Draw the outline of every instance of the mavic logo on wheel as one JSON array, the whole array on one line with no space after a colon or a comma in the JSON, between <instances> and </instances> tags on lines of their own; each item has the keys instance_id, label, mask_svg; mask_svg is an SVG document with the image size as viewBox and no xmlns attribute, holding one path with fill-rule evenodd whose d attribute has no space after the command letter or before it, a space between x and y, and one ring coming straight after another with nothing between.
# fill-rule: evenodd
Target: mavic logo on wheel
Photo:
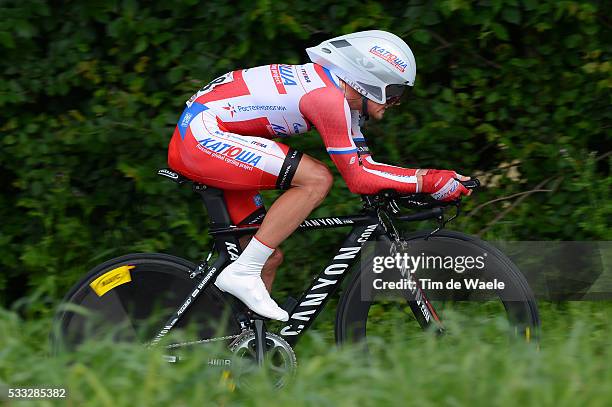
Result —
<instances>
[{"instance_id":1,"label":"mavic logo on wheel","mask_svg":"<svg viewBox=\"0 0 612 407\"><path fill-rule=\"evenodd\" d=\"M230 260L233 261L237 259L238 259L239 255L237 245L229 242L225 242L226 247L228 252L230 256Z\"/></svg>"}]
</instances>

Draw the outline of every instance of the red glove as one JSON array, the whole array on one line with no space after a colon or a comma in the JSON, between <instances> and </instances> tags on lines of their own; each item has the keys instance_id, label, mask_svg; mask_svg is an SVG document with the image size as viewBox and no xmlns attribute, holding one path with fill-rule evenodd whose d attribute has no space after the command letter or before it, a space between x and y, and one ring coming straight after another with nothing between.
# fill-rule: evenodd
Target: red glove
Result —
<instances>
[{"instance_id":1,"label":"red glove","mask_svg":"<svg viewBox=\"0 0 612 407\"><path fill-rule=\"evenodd\" d=\"M469 195L471 191L464 187L456 178L462 177L454 171L444 170L428 170L427 174L422 176L423 183L421 192L432 194L431 195L434 199L442 201L451 201L459 199L463 195Z\"/></svg>"},{"instance_id":2,"label":"red glove","mask_svg":"<svg viewBox=\"0 0 612 407\"><path fill-rule=\"evenodd\" d=\"M457 178L464 181L469 179L469 178L459 174L457 172L450 170L431 169L427 169L425 170L427 175L440 174L447 174L453 177L453 178Z\"/></svg>"}]
</instances>

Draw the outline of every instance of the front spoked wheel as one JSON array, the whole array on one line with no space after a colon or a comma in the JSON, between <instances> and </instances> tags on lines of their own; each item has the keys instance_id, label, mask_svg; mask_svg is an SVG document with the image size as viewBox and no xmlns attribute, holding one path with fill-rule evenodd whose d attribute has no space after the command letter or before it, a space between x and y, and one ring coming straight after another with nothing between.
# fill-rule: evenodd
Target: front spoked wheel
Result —
<instances>
[{"instance_id":1,"label":"front spoked wheel","mask_svg":"<svg viewBox=\"0 0 612 407\"><path fill-rule=\"evenodd\" d=\"M88 341L103 341L140 343L144 345L150 343L171 315L176 312L197 284L189 275L196 269L194 264L183 259L163 254L152 253L127 255L106 262L91 270L68 294L60 306L55 318L52 344L54 351L72 351ZM229 303L214 286L209 286L180 318L171 332L184 332L187 340L239 335L240 330Z\"/></svg>"},{"instance_id":2,"label":"front spoked wheel","mask_svg":"<svg viewBox=\"0 0 612 407\"><path fill-rule=\"evenodd\" d=\"M338 307L336 322L336 338L339 343L366 341L369 336L414 338L422 329L432 329L451 335L471 330L494 340L505 333L530 341L537 338L539 322L536 300L525 279L516 266L502 253L490 244L474 237L458 232L442 230L427 240L428 232L419 232L403 237L401 246L407 254L425 259L432 258L483 256L485 267L457 273L443 273L439 270L417 270L412 277L421 288L425 297L416 300L408 285L404 288L376 290L374 280L379 276L372 273L373 258L381 254L380 247L377 253L363 253L364 258L348 284ZM393 270L394 281L406 281L400 273L405 270ZM396 251L394 244L389 241L385 251L388 256ZM427 280L442 283L433 287ZM503 282L504 288L500 289L499 282ZM461 286L453 286L458 280ZM446 287L455 287L451 291Z\"/></svg>"}]
</instances>

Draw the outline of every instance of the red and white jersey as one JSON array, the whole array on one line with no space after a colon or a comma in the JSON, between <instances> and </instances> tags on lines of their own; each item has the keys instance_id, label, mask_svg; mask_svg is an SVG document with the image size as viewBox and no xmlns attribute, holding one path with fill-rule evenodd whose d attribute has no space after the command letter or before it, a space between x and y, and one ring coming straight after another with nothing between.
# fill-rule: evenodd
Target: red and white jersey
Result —
<instances>
[{"instance_id":1,"label":"red and white jersey","mask_svg":"<svg viewBox=\"0 0 612 407\"><path fill-rule=\"evenodd\" d=\"M190 127L190 132L200 144L209 149L214 141L214 151L221 154L223 148L231 149L230 142L224 143L210 137L215 134L228 140L235 135L261 137L267 139L290 136L307 132L314 126L320 134L328 152L351 191L360 194L372 194L384 189L392 189L406 193L419 192L414 170L377 163L371 157L359 126L359 112L350 110L337 77L326 69L316 64L309 63L302 65L273 64L230 72L214 80L196 93L187 102L187 108L178 123L178 129L184 139L186 130ZM241 157L244 164L258 166L262 162L257 155ZM278 174L279 168L261 170ZM269 146L262 146L273 154ZM193 120L200 115L202 120ZM257 145L257 140L250 143Z\"/></svg>"}]
</instances>

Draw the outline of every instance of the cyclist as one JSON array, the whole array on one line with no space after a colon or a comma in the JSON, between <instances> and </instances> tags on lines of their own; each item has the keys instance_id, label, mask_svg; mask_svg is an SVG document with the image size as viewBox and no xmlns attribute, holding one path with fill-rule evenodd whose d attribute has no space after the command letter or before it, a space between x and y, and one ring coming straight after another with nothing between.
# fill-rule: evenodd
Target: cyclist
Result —
<instances>
[{"instance_id":1,"label":"cyclist","mask_svg":"<svg viewBox=\"0 0 612 407\"><path fill-rule=\"evenodd\" d=\"M171 168L193 180L223 190L232 222L239 226L261 224L258 231L237 259L221 272L215 283L218 288L239 298L252 310L265 317L286 321L289 315L268 295L276 269L282 261L282 254L278 247L323 200L332 186L332 176L325 164L274 139L307 132L314 126L319 132L327 150L351 192L358 194L372 194L384 189L394 189L401 193L425 192L440 200L453 200L470 193L458 180L468 180L454 171L425 169L408 169L379 163L373 160L360 128L367 118L381 120L387 108L397 104L408 87L413 85L416 73L415 59L408 45L398 36L384 31L372 30L336 37L306 50L312 63L297 65L274 64L229 72L206 85L190 98L170 141L168 161ZM266 213L258 190L285 189Z\"/></svg>"}]
</instances>

